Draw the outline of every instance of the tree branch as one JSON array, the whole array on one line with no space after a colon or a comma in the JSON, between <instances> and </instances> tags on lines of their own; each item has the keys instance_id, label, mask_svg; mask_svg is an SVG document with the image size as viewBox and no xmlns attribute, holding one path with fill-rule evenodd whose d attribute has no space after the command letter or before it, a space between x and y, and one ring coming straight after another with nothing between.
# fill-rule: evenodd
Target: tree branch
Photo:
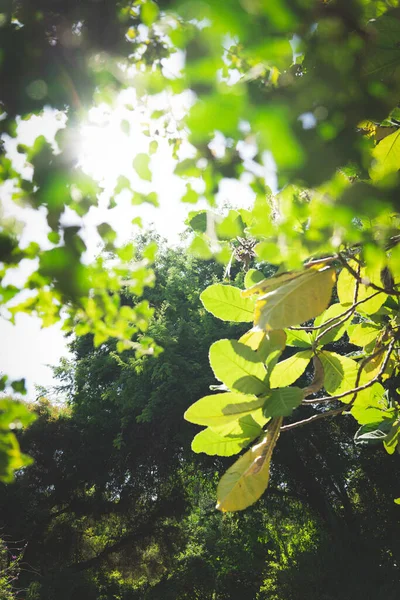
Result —
<instances>
[{"instance_id":1,"label":"tree branch","mask_svg":"<svg viewBox=\"0 0 400 600\"><path fill-rule=\"evenodd\" d=\"M344 257L340 253L339 252L337 256L343 267L347 269L359 283L363 283L362 279L353 268L349 265ZM371 287L371 288L389 295L393 295L400 296L400 292L392 287L391 289L387 289L383 287L377 285L371 282L367 284L363 284L367 287Z\"/></svg>"},{"instance_id":2,"label":"tree branch","mask_svg":"<svg viewBox=\"0 0 400 600\"><path fill-rule=\"evenodd\" d=\"M320 419L336 416L349 409L353 405L359 391L362 391L370 387L379 380L386 368L391 354L394 348L396 340L392 339L388 346L386 355L378 374L370 381L361 386L357 386L351 390L335 396L323 397L325 398L310 400L304 400L303 403L311 404L323 401L334 400L339 399L348 395L354 394L350 402L341 407L323 413L319 413L308 418L281 427L281 432L305 425ZM356 382L360 380L362 370L367 362L361 366L357 374ZM367 358L372 361L373 356Z\"/></svg>"}]
</instances>

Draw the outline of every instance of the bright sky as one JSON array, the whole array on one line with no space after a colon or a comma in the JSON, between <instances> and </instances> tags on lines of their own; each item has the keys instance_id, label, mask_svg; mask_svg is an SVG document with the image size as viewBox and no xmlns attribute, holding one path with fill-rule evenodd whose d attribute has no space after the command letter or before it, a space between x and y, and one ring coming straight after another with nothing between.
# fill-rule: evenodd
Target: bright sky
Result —
<instances>
[{"instance_id":1,"label":"bright sky","mask_svg":"<svg viewBox=\"0 0 400 600\"><path fill-rule=\"evenodd\" d=\"M135 93L134 89L127 89L121 94L115 107L102 106L91 110L88 123L83 124L77 155L84 170L101 184L103 191L99 198L99 207L92 207L87 215L81 220L73 211L67 211L63 223L82 225L87 246L86 260L90 260L101 250L101 241L96 230L98 224L107 221L118 234L117 242L122 243L131 239L139 229L131 223L134 218L140 216L146 229L151 224L172 245L178 243L180 234L185 228L184 221L188 212L202 205L184 205L179 201L185 190L185 182L173 174L175 166L167 140L160 137L157 152L152 155L150 166L153 174L152 183L139 179L132 166L132 161L139 152L147 153L151 139L142 133L142 124L146 117L144 109L129 110L126 105L131 104ZM39 320L26 315L19 314L14 325L0 317L0 336L4 342L0 345L0 372L5 372L13 379L26 378L29 398L34 399L37 394L34 386L48 386L54 383L51 366L57 365L62 356L68 356L68 349L60 326L41 329ZM65 115L47 109L43 116L20 122L17 139L5 139L5 148L14 161L15 168L29 178L32 172L31 167L25 163L23 155L17 153L16 147L19 142L30 146L38 135L44 135L52 142L56 131L65 124ZM2 216L13 215L26 224L21 242L37 241L44 248L49 245L47 235L49 231L43 211L19 207L6 198L10 188L8 182L2 191ZM121 173L131 180L133 189L146 193L153 191L157 192L160 208L149 205L133 206L128 192L122 192L118 198L116 207L111 210L107 209L108 200ZM245 181L224 180L220 187L219 202L249 206L255 196ZM183 96L172 102L168 99L173 113L178 120L190 104L190 96ZM22 265L11 274L7 282L17 284L25 278L29 263ZM274 165L267 159L263 174L274 185ZM167 98L155 97L146 115L166 104ZM130 124L129 134L122 132L121 123L124 119ZM185 155L190 156L191 149L189 143L182 148ZM251 147L248 151L248 162L251 166L252 152Z\"/></svg>"}]
</instances>

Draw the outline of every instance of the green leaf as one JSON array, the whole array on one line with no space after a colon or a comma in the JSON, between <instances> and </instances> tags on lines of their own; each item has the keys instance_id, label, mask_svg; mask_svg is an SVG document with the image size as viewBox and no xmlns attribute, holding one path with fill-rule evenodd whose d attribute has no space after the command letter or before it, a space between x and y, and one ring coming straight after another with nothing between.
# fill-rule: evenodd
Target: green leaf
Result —
<instances>
[{"instance_id":1,"label":"green leaf","mask_svg":"<svg viewBox=\"0 0 400 600\"><path fill-rule=\"evenodd\" d=\"M350 324L352 315L350 313L344 322L331 330L320 338L317 345L324 345L339 340L345 333L349 324ZM332 305L321 315L315 319L314 326L318 327L322 325L327 321L336 317L338 317L337 321L343 318L342 316L346 309L341 304L337 303ZM314 343L316 338L325 330L333 326L335 322L331 322L324 328L312 331L311 338Z\"/></svg>"},{"instance_id":2,"label":"green leaf","mask_svg":"<svg viewBox=\"0 0 400 600\"><path fill-rule=\"evenodd\" d=\"M6 398L0 399L0 481L7 482L13 481L13 475L14 471L32 463L32 459L21 453L17 438L13 432L31 423L36 419L36 415L30 411L23 403Z\"/></svg>"},{"instance_id":3,"label":"green leaf","mask_svg":"<svg viewBox=\"0 0 400 600\"><path fill-rule=\"evenodd\" d=\"M230 240L239 236L244 236L244 224L242 220L241 216L238 211L234 210L230 210L227 216L222 219L216 226L217 235L219 239L225 239Z\"/></svg>"},{"instance_id":4,"label":"green leaf","mask_svg":"<svg viewBox=\"0 0 400 600\"><path fill-rule=\"evenodd\" d=\"M399 442L400 436L400 422L398 419L393 423L392 427L387 436L383 441L384 447L388 454L392 455L394 453Z\"/></svg>"},{"instance_id":5,"label":"green leaf","mask_svg":"<svg viewBox=\"0 0 400 600\"><path fill-rule=\"evenodd\" d=\"M355 435L354 439L356 444L364 445L369 444L373 445L384 441L388 436L392 430L392 427L394 423L394 419L390 420L385 420L380 422L372 423L367 424L358 429Z\"/></svg>"},{"instance_id":6,"label":"green leaf","mask_svg":"<svg viewBox=\"0 0 400 600\"><path fill-rule=\"evenodd\" d=\"M22 379L13 381L11 384L12 389L17 393L24 395L27 393L26 387L26 383L25 378Z\"/></svg>"},{"instance_id":7,"label":"green leaf","mask_svg":"<svg viewBox=\"0 0 400 600\"><path fill-rule=\"evenodd\" d=\"M323 351L318 355L323 365L324 371L324 386L327 392L332 395L339 394L353 388L356 380L358 369L357 363L351 359L332 352ZM341 399L342 402L347 403L351 401L351 394Z\"/></svg>"},{"instance_id":8,"label":"green leaf","mask_svg":"<svg viewBox=\"0 0 400 600\"><path fill-rule=\"evenodd\" d=\"M260 399L253 395L246 395L232 392L224 393L206 396L194 403L185 413L184 418L188 421L196 424L208 426L218 426L233 421L235 421L248 414L262 407L264 403L264 399Z\"/></svg>"},{"instance_id":9,"label":"green leaf","mask_svg":"<svg viewBox=\"0 0 400 600\"><path fill-rule=\"evenodd\" d=\"M289 346L304 348L309 348L312 346L312 342L311 335L307 332L303 330L293 330L287 329L286 332L287 336L286 343Z\"/></svg>"},{"instance_id":10,"label":"green leaf","mask_svg":"<svg viewBox=\"0 0 400 600\"><path fill-rule=\"evenodd\" d=\"M358 393L350 412L360 425L365 425L378 422L386 418L392 419L393 415L391 412L387 412L388 408L388 404L385 395L385 391L383 387L380 383L375 383L375 384L363 391Z\"/></svg>"},{"instance_id":11,"label":"green leaf","mask_svg":"<svg viewBox=\"0 0 400 600\"><path fill-rule=\"evenodd\" d=\"M249 269L245 276L244 282L245 288L249 288L256 284L265 279L263 273L255 269Z\"/></svg>"},{"instance_id":12,"label":"green leaf","mask_svg":"<svg viewBox=\"0 0 400 600\"><path fill-rule=\"evenodd\" d=\"M149 155L144 153L140 153L133 159L133 167L141 179L148 181L152 181L152 174L149 168L150 159Z\"/></svg>"},{"instance_id":13,"label":"green leaf","mask_svg":"<svg viewBox=\"0 0 400 600\"><path fill-rule=\"evenodd\" d=\"M309 363L313 353L312 350L305 350L295 354L289 358L278 363L273 369L270 378L270 384L271 388L279 388L288 386L294 382L303 374Z\"/></svg>"},{"instance_id":14,"label":"green leaf","mask_svg":"<svg viewBox=\"0 0 400 600\"><path fill-rule=\"evenodd\" d=\"M159 14L159 9L156 3L151 0L145 0L141 7L141 14L140 12L142 22L147 26L151 26L157 19Z\"/></svg>"},{"instance_id":15,"label":"green leaf","mask_svg":"<svg viewBox=\"0 0 400 600\"><path fill-rule=\"evenodd\" d=\"M357 312L368 314L373 314L378 311L387 298L386 293L376 293L376 290L360 282L358 289L357 301L366 300L357 307ZM343 306L348 307L352 305L354 301L355 293L356 280L352 274L344 267L339 274L337 286L337 291L340 302ZM380 268L370 269L366 269L362 266L359 275L362 279L381 286L380 277ZM357 272L359 266L356 261L349 261L349 265ZM372 297L370 300L365 299Z\"/></svg>"},{"instance_id":16,"label":"green leaf","mask_svg":"<svg viewBox=\"0 0 400 600\"><path fill-rule=\"evenodd\" d=\"M191 243L189 247L189 252L195 256L195 257L200 258L204 260L208 260L212 258L212 253L206 241L200 236L196 235Z\"/></svg>"},{"instance_id":17,"label":"green leaf","mask_svg":"<svg viewBox=\"0 0 400 600\"><path fill-rule=\"evenodd\" d=\"M398 505L400 505L400 497L395 499L394 498L394 503Z\"/></svg>"},{"instance_id":18,"label":"green leaf","mask_svg":"<svg viewBox=\"0 0 400 600\"><path fill-rule=\"evenodd\" d=\"M255 435L246 435L245 430L244 429L242 434L237 436L225 436L221 435L216 431L210 428L208 428L198 433L193 439L191 447L194 452L198 453L202 452L209 455L230 456L238 453L252 441L258 435L263 431L259 426Z\"/></svg>"},{"instance_id":19,"label":"green leaf","mask_svg":"<svg viewBox=\"0 0 400 600\"><path fill-rule=\"evenodd\" d=\"M279 436L282 419L278 417L277 419L273 419L269 425L267 432L262 442L254 446L236 461L226 472L221 479L218 486L217 493L218 502L216 508L224 512L230 512L244 509L251 505L258 500L267 488L269 480L270 464L274 447Z\"/></svg>"},{"instance_id":20,"label":"green leaf","mask_svg":"<svg viewBox=\"0 0 400 600\"><path fill-rule=\"evenodd\" d=\"M304 272L301 276L283 284L278 288L266 294L257 300L255 311L255 324L263 329L281 329L300 324L317 316L326 308L330 300L335 277L335 271L329 268L318 271L311 269Z\"/></svg>"},{"instance_id":21,"label":"green leaf","mask_svg":"<svg viewBox=\"0 0 400 600\"><path fill-rule=\"evenodd\" d=\"M358 323L349 333L349 341L353 344L359 346L364 347L368 345L376 340L381 330L379 326L373 324L367 323Z\"/></svg>"},{"instance_id":22,"label":"green leaf","mask_svg":"<svg viewBox=\"0 0 400 600\"><path fill-rule=\"evenodd\" d=\"M229 389L236 390L245 394L249 394L262 395L268 393L269 389L265 381L266 373L264 365L256 353L247 346L239 342L232 340L224 339L216 342L211 346L209 355L210 363L216 378L223 382Z\"/></svg>"},{"instance_id":23,"label":"green leaf","mask_svg":"<svg viewBox=\"0 0 400 600\"><path fill-rule=\"evenodd\" d=\"M264 416L267 417L289 416L295 408L297 408L301 403L304 397L304 393L301 388L293 387L288 387L286 388L281 388L272 390L264 405L263 412Z\"/></svg>"},{"instance_id":24,"label":"green leaf","mask_svg":"<svg viewBox=\"0 0 400 600\"><path fill-rule=\"evenodd\" d=\"M207 211L203 210L198 211L192 211L190 212L186 221L186 224L193 229L196 233L205 233L207 230Z\"/></svg>"},{"instance_id":25,"label":"green leaf","mask_svg":"<svg viewBox=\"0 0 400 600\"><path fill-rule=\"evenodd\" d=\"M210 286L203 291L200 298L206 310L218 318L225 321L244 322L249 322L253 321L255 303L251 298L242 298L240 289L233 286L219 283Z\"/></svg>"},{"instance_id":26,"label":"green leaf","mask_svg":"<svg viewBox=\"0 0 400 600\"><path fill-rule=\"evenodd\" d=\"M378 76L380 81L392 83L398 79L400 64L400 52L398 44L400 33L400 21L396 12L390 12L375 19L371 19L367 27L367 33L371 38L372 43L367 46L369 50L365 62L364 71L367 76Z\"/></svg>"},{"instance_id":27,"label":"green leaf","mask_svg":"<svg viewBox=\"0 0 400 600\"><path fill-rule=\"evenodd\" d=\"M397 172L400 168L400 128L397 131L389 135L383 139L377 144L372 153L373 158L375 161L370 170L371 180L376 181L386 176Z\"/></svg>"},{"instance_id":28,"label":"green leaf","mask_svg":"<svg viewBox=\"0 0 400 600\"><path fill-rule=\"evenodd\" d=\"M274 367L285 348L286 342L286 333L282 330L274 330L265 333L265 335L257 351L260 358L265 364L269 375Z\"/></svg>"}]
</instances>

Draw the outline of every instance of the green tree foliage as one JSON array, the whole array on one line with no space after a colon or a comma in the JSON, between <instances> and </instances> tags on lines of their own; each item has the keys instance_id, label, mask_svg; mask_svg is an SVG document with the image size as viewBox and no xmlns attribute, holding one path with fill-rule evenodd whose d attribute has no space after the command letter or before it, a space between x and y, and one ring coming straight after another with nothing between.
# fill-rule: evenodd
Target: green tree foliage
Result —
<instances>
[{"instance_id":1,"label":"green tree foliage","mask_svg":"<svg viewBox=\"0 0 400 600\"><path fill-rule=\"evenodd\" d=\"M156 284L145 297L156 310L148 331L165 350L159 357L136 357L132 348L118 355L115 340L95 348L91 334L76 338L72 343L73 359L58 368L59 390L65 397L60 406L43 399L32 406L37 420L19 434L22 450L35 458L32 466L17 473L14 485L2 485L0 500L0 531L11 540L23 540L23 551L18 553L22 569L16 585L31 600L117 600L190 599L259 600L307 597L310 586L329 600L369 597L396 597L398 586L399 534L393 495L399 495L398 483L393 476L396 458L353 445L351 423L341 420L320 420L311 428L299 428L280 435L271 469L269 491L249 510L225 515L215 509L215 487L228 459L193 453L190 446L192 428L181 416L199 396L209 393L212 372L208 364L208 346L222 337L232 338L245 332L248 326L220 321L205 311L200 298L204 283L214 285L224 272L220 264L195 260L182 251L164 250L155 262ZM243 273L233 266L232 276L236 285L243 280ZM125 294L123 304L132 305L137 298ZM204 419L203 411L197 411L198 421ZM231 423L229 414L222 426ZM304 386L305 374L297 385Z\"/></svg>"},{"instance_id":2,"label":"green tree foliage","mask_svg":"<svg viewBox=\"0 0 400 600\"><path fill-rule=\"evenodd\" d=\"M212 425L195 437L194 449L228 454L240 450L258 435L256 442L228 471L218 490L234 495L232 509L243 508L260 497L269 480L271 452L281 432L330 416L350 413L360 425L355 437L358 445L382 443L389 455L396 450L400 433L398 407L398 326L400 269L398 193L399 147L399 51L400 15L397 0L315 0L195 2L139 0L135 2L89 2L7 1L1 16L2 133L15 137L18 118L25 119L49 105L65 112L68 126L58 135L59 154L40 136L31 148L18 147L33 168L32 181L22 177L5 153L1 158L1 178L12 185L14 200L46 211L50 247L21 246L16 228L5 219L1 231L1 277L25 259L33 263L33 271L22 286L30 295L22 300L17 298L20 288L4 283L1 300L13 318L20 311L39 315L46 326L67 315L66 326L81 334L91 333L99 352L109 338L118 340L116 352L131 347L139 355L158 351L147 331L154 312L146 299L124 305L121 287L139 297L153 283L154 246L144 249L141 261L134 247L115 247L115 233L107 222L98 227L107 250L114 252L122 262L107 269L102 257L89 266L82 261L85 247L80 229L61 225L67 207L83 217L98 200L97 187L76 165L73 142L79 122L91 106L113 102L119 90L135 86L137 105L162 92L169 98L185 93L190 97L190 108L173 127L169 104L152 116L159 133L168 139L177 162L175 173L187 182L184 203L204 199L213 207L223 178L250 180L256 200L250 209L238 208L221 217L210 211L193 212L188 219L194 231L191 248L194 255L230 264L236 259L247 270L253 258L277 267L273 277L248 277L243 294L238 286L218 285L203 291L204 306L223 320L250 322L250 307L254 304L253 327L249 334L215 341L210 350L210 365L227 398L227 408L219 404L218 415L238 415L221 429ZM133 163L138 176L151 184L150 159L152 139L147 153L138 153ZM168 78L161 60L176 53L184 53L185 63L180 75ZM279 193L273 194L262 174L268 152L276 165ZM132 188L132 202L156 202L153 191L146 195ZM315 413L281 424L294 410L307 411L311 405ZM202 413L216 419L212 400L202 400ZM300 352L278 359L286 347L298 347ZM191 390L201 387L203 371L199 379L193 373ZM256 408L242 416L249 395ZM349 352L341 341L346 334L354 346ZM304 372L307 378L303 386L295 385ZM232 393L246 396L232 404ZM187 143L192 144L189 154L180 150Z\"/></svg>"}]
</instances>

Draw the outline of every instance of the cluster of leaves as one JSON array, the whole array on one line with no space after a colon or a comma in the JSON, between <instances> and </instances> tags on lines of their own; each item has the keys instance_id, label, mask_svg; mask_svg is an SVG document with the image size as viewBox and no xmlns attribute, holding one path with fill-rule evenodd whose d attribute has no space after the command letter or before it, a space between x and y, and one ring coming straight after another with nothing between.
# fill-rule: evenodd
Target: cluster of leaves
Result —
<instances>
[{"instance_id":1,"label":"cluster of leaves","mask_svg":"<svg viewBox=\"0 0 400 600\"><path fill-rule=\"evenodd\" d=\"M280 431L346 412L351 414L361 426L355 437L356 443L365 444L383 441L387 453L392 454L398 445L400 430L398 395L392 384L385 390L382 383L397 376L399 362L398 305L399 293L396 289L400 274L390 272L390 287L385 291L380 280L381 266L377 264L373 272L362 266L358 254L349 263L341 254L329 260L310 262L303 271L284 272L265 279L260 271L252 270L246 274L245 285L250 286L244 291L230 285L216 284L206 289L201 296L205 308L220 319L247 322L254 319L254 327L238 340L220 340L210 348L210 363L215 376L227 391L204 397L193 405L185 414L186 420L209 427L195 437L192 446L194 451L228 456L237 453L257 437L259 441L229 469L219 484L217 508L221 510L240 510L255 502L267 488L271 456ZM339 399L341 406L281 427L283 417L289 417L300 404L324 405ZM351 344L360 349L348 355L332 351L324 347L339 341L347 333ZM304 388L290 386L303 376L311 361L315 367L312 381ZM336 276L335 261L343 264L337 283L338 302L329 305ZM298 350L288 358L278 361L286 345ZM315 395L323 388L328 395Z\"/></svg>"}]
</instances>

